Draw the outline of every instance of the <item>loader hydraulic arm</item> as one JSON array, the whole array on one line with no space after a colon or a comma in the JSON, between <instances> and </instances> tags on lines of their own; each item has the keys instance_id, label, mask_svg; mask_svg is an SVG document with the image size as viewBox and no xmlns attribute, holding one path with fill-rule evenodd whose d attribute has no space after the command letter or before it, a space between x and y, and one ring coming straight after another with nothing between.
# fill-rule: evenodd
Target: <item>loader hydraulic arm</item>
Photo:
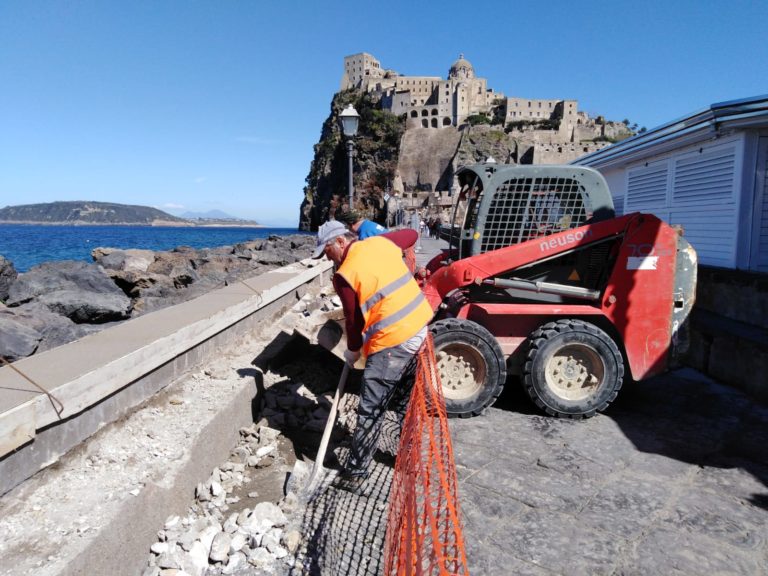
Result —
<instances>
[{"instance_id":1,"label":"loader hydraulic arm","mask_svg":"<svg viewBox=\"0 0 768 576\"><path fill-rule=\"evenodd\" d=\"M582 226L544 237L532 239L522 243L491 251L452 262L434 271L424 284L423 291L433 309L436 311L447 295L457 289L486 282L514 269L550 259L569 251L623 234L642 221L643 216L637 212L628 215ZM593 300L595 295L584 293L585 300Z\"/></svg>"}]
</instances>

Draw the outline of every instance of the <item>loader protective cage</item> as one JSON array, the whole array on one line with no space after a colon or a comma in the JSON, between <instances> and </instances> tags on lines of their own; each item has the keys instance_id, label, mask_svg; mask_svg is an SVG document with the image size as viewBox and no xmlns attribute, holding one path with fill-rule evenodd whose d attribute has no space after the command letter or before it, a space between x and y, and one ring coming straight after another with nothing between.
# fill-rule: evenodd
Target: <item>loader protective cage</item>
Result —
<instances>
[{"instance_id":1,"label":"loader protective cage","mask_svg":"<svg viewBox=\"0 0 768 576\"><path fill-rule=\"evenodd\" d=\"M615 213L611 195L604 177L594 169L572 166L522 166L487 163L462 167L457 172L462 194L469 201L464 222L460 229L459 258L476 255L581 226L585 224L614 217Z\"/></svg>"}]
</instances>

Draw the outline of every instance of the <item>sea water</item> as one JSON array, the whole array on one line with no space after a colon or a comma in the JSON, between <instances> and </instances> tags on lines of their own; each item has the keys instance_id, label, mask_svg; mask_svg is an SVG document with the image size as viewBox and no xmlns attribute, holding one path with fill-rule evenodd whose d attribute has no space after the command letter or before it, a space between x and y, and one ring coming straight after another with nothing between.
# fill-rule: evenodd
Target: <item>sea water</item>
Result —
<instances>
[{"instance_id":1,"label":"sea water","mask_svg":"<svg viewBox=\"0 0 768 576\"><path fill-rule=\"evenodd\" d=\"M155 251L170 250L180 246L188 246L196 249L227 246L256 239L266 238L273 234L285 236L300 233L294 228L230 227L168 227L113 225L90 226L86 225L71 226L65 225L28 225L0 224L0 255L11 261L18 272L23 272L42 262L58 260L79 260L92 262L91 251L98 247L126 249L146 249Z\"/></svg>"}]
</instances>

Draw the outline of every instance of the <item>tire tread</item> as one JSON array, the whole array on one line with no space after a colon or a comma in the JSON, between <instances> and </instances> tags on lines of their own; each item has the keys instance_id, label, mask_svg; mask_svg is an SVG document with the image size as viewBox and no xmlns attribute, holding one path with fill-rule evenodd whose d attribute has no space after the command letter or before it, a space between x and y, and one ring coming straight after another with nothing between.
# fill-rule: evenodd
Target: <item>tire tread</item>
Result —
<instances>
[{"instance_id":1,"label":"tire tread","mask_svg":"<svg viewBox=\"0 0 768 576\"><path fill-rule=\"evenodd\" d=\"M476 344L481 342L491 347L494 353L498 357L500 376L495 383L489 383L492 388L489 396L481 406L466 412L447 412L448 418L467 418L480 415L497 400L502 392L506 378L506 366L503 354L499 345L495 338L486 328L472 321L451 318L438 321L429 326L434 338L447 333L463 332L470 335Z\"/></svg>"},{"instance_id":2,"label":"tire tread","mask_svg":"<svg viewBox=\"0 0 768 576\"><path fill-rule=\"evenodd\" d=\"M523 371L524 375L523 380L525 391L538 407L550 415L556 417L575 420L590 418L599 412L603 412L615 399L623 384L624 370L623 358L615 342L599 328L591 323L576 319L563 319L546 323L535 330L529 337L530 343ZM544 403L538 396L534 387L532 373L535 360L546 342L555 336L569 332L577 332L584 331L604 341L617 359L617 383L607 398L599 405L584 413L566 413L555 410Z\"/></svg>"}]
</instances>

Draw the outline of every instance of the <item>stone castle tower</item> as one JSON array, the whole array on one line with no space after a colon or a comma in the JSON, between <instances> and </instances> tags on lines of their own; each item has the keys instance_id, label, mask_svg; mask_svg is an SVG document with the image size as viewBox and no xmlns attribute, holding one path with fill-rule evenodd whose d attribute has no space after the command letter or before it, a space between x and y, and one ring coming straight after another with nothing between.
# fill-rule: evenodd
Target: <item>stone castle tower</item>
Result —
<instances>
[{"instance_id":1,"label":"stone castle tower","mask_svg":"<svg viewBox=\"0 0 768 576\"><path fill-rule=\"evenodd\" d=\"M378 93L382 108L396 115L406 115L406 128L459 128L473 116L482 115L492 119L508 133L517 134L530 142L539 153L532 163L550 163L565 162L585 153L604 147L611 139L632 135L625 126L590 118L586 113L578 111L578 101L574 99L536 99L508 97L487 87L487 79L477 76L471 63L461 54L451 66L446 79L433 76L403 76L392 70L384 69L375 57L365 52L344 57L344 71L341 82L341 90L354 89Z\"/></svg>"},{"instance_id":2,"label":"stone castle tower","mask_svg":"<svg viewBox=\"0 0 768 576\"><path fill-rule=\"evenodd\" d=\"M492 158L497 162L527 164L563 164L632 134L624 124L607 122L600 117L593 119L579 109L576 99L533 99L507 96L488 87L486 78L478 76L473 65L461 54L451 65L445 78L437 76L407 76L386 68L371 54L359 53L345 57L340 87L342 91L357 90L369 94L381 108L405 120L405 129L397 153L397 165L386 184L389 200L386 205L389 223L392 212L418 213L423 217L439 217L445 221L449 219L453 192L457 187L455 172L459 165L486 161ZM370 183L376 178L368 177Z\"/></svg>"}]
</instances>

